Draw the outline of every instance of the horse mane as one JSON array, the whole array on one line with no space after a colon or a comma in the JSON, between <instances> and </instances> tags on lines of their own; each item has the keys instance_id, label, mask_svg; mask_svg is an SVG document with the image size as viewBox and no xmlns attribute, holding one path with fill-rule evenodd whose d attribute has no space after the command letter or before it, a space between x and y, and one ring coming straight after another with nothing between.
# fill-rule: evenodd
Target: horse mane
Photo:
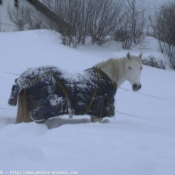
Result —
<instances>
[{"instance_id":1,"label":"horse mane","mask_svg":"<svg viewBox=\"0 0 175 175\"><path fill-rule=\"evenodd\" d=\"M105 61L99 63L95 65L95 67L99 68L107 74L111 79L113 81L116 83L117 83L118 88L120 85L120 78L121 80L122 76L124 76L126 71L125 68L125 63L127 59L126 57L122 57L124 58L117 59L111 58Z\"/></svg>"}]
</instances>

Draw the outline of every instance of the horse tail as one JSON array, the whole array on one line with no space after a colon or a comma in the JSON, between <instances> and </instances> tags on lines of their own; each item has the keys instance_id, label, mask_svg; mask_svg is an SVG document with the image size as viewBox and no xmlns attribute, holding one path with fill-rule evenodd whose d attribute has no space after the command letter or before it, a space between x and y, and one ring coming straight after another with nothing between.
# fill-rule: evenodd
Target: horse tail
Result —
<instances>
[{"instance_id":1,"label":"horse tail","mask_svg":"<svg viewBox=\"0 0 175 175\"><path fill-rule=\"evenodd\" d=\"M26 122L30 122L32 121L30 117L30 112L28 106L27 98L25 89L22 89L19 94L18 97L18 107L17 112L16 123Z\"/></svg>"}]
</instances>

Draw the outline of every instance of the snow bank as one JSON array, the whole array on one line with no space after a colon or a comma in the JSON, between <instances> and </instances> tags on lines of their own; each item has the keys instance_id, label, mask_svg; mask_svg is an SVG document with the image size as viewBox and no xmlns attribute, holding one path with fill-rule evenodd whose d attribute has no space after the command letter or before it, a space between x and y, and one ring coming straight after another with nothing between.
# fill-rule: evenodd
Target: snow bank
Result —
<instances>
[{"instance_id":1,"label":"snow bank","mask_svg":"<svg viewBox=\"0 0 175 175\"><path fill-rule=\"evenodd\" d=\"M142 89L138 92L132 92L130 83L125 82L117 92L116 99L116 114L115 119L106 119L104 123L90 123L89 116L78 116L70 119L66 116L59 117L47 121L43 124L29 123L14 124L15 122L16 109L7 105L7 103L14 80L20 74L28 68L49 65L57 66L72 72L80 71L92 66L98 62L113 57L124 57L128 51L121 50L117 50L114 44L110 45L105 45L101 48L88 45L73 49L60 44L60 35L52 31L43 30L33 31L7 33L0 33L0 46L1 50L0 67L0 78L1 82L0 101L0 172L10 175L10 171L18 171L24 174L29 171L36 172L57 171L61 173L78 173L84 175L104 175L109 174L113 175L117 174L122 175L166 175L174 175L175 169L175 142L174 138L175 130L175 110L174 106L175 102L175 96L174 91L175 87L174 80L175 72L170 70L162 70L144 66L142 77ZM138 54L142 51L143 55L148 56L153 53L158 57L165 57L158 52L158 46L154 38L149 38L149 43L144 47L140 46L131 50L131 54Z\"/></svg>"}]
</instances>

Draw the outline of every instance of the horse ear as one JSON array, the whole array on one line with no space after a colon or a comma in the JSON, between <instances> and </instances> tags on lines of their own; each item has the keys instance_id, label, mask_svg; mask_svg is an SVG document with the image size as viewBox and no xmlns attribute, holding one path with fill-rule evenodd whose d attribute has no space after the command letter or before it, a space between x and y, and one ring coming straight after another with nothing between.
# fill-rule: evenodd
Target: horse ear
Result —
<instances>
[{"instance_id":1,"label":"horse ear","mask_svg":"<svg viewBox=\"0 0 175 175\"><path fill-rule=\"evenodd\" d=\"M142 57L142 53L140 53L139 56L140 60Z\"/></svg>"},{"instance_id":2,"label":"horse ear","mask_svg":"<svg viewBox=\"0 0 175 175\"><path fill-rule=\"evenodd\" d=\"M127 56L127 58L130 59L131 57L130 53L128 51Z\"/></svg>"}]
</instances>

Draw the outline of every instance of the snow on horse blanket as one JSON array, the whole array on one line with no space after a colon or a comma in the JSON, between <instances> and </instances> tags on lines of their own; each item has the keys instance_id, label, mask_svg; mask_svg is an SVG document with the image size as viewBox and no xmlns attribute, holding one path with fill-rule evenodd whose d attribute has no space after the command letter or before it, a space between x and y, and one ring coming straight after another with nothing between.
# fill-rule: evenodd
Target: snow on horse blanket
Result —
<instances>
[{"instance_id":1,"label":"snow on horse blanket","mask_svg":"<svg viewBox=\"0 0 175 175\"><path fill-rule=\"evenodd\" d=\"M98 118L109 117L113 116L115 112L114 98L117 88L116 84L102 71L98 68L94 67L86 70L81 73L66 73L55 67L41 67L25 71L19 78L15 80L15 85L13 85L9 102L10 105L14 105L14 102L18 95L20 91L24 88L27 99L28 106L32 120L40 122L52 117L65 114L69 114L71 118L73 114L77 115L81 115L85 114L98 117Z\"/></svg>"}]
</instances>

